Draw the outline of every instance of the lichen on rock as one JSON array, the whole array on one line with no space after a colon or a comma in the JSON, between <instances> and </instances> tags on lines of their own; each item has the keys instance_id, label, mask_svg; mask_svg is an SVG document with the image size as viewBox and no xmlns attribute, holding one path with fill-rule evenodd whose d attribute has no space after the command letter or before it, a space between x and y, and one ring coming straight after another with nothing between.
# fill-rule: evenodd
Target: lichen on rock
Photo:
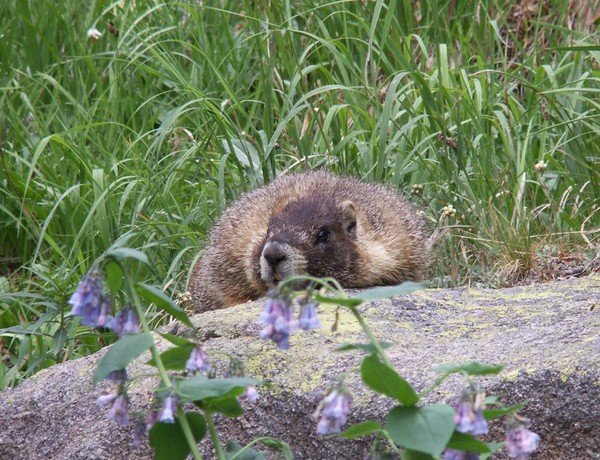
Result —
<instances>
[{"instance_id":1,"label":"lichen on rock","mask_svg":"<svg viewBox=\"0 0 600 460\"><path fill-rule=\"evenodd\" d=\"M359 307L379 339L394 343L387 353L397 369L418 391L426 388L436 376L432 368L442 363L474 361L507 366L499 376L480 381L487 393L500 395L507 404L530 400L522 414L532 420L532 429L541 436L539 451L532 459L600 458L600 429L598 405L600 398L600 310L590 308L600 302L600 275L593 275L585 278L495 290L463 288L422 290L410 296L365 303ZM337 332L331 332L335 307L321 307L319 313L322 329L293 334L289 351L280 351L273 343L258 340L261 325L257 321L263 305L260 301L226 309L202 313L193 318L208 353L218 351L235 355L245 362L246 373L271 384L258 390L262 396L238 419L218 418L217 425L222 439L245 443L256 437L271 436L289 442L296 458L359 458L369 445L367 441L347 441L332 437L318 436L315 431L316 422L311 416L319 400L341 375L359 364L364 355L357 351L340 353L333 351L344 342L367 342L352 316L341 307ZM148 445L136 451L132 446L133 428L120 427L106 418L106 408L97 408L93 401L106 390L103 383L94 389L92 379L93 366L106 351L51 367L19 385L0 393L0 458L21 459L62 459L149 458ZM353 401L348 423L382 419L392 403L365 388L355 374L350 373L345 383L352 391ZM129 391L131 411L144 411L149 408L156 383L155 379L138 379ZM453 403L460 395L463 383L460 378L450 378L429 399ZM128 371L131 376L146 372L145 357L140 357ZM497 423L490 427L496 440L502 439L503 424ZM493 458L506 458L502 452Z\"/></svg>"}]
</instances>

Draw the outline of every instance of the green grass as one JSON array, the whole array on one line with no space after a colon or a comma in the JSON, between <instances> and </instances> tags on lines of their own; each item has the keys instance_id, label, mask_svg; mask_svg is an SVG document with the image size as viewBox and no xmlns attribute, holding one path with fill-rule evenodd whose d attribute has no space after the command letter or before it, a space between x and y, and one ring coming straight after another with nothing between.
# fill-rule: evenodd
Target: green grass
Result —
<instances>
[{"instance_id":1,"label":"green grass","mask_svg":"<svg viewBox=\"0 0 600 460\"><path fill-rule=\"evenodd\" d=\"M394 185L410 193L417 184L424 192L414 196L434 228L453 226L437 245L431 280L435 286L474 283L496 286L527 273L543 255L598 250L600 171L600 51L591 2L560 0L551 10L521 10L513 1L420 2L420 11L410 1L370 2L205 2L142 2L64 1L59 9L50 0L8 0L0 3L0 138L2 142L0 188L0 343L4 365L0 367L0 387L15 384L50 364L96 351L100 344L71 318L65 301L93 260L110 248L123 245L145 251L153 262L152 269L140 267L140 277L159 282L172 294L184 291L191 263L203 245L210 225L232 199L286 171L320 167ZM97 27L104 35L94 43L85 36L88 28ZM457 213L446 217L441 210L451 203ZM110 20L119 31L117 37L107 29ZM533 167L542 160L548 167L542 172Z\"/></svg>"}]
</instances>

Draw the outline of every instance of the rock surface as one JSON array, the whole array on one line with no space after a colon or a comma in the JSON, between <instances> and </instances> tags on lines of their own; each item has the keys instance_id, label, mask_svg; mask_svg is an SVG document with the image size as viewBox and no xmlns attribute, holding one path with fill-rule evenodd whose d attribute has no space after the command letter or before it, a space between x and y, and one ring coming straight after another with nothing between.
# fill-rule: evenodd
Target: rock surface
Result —
<instances>
[{"instance_id":1,"label":"rock surface","mask_svg":"<svg viewBox=\"0 0 600 460\"><path fill-rule=\"evenodd\" d=\"M506 366L500 376L479 381L489 394L500 395L506 404L529 400L529 405L520 413L532 419L531 429L541 436L540 448L532 459L600 459L600 275L585 278L495 290L465 288L445 290L423 290L411 296L362 304L361 309L378 338L395 344L387 351L398 371L419 390L427 388L436 375L431 369L441 363L475 361ZM278 351L272 343L259 340L257 318L261 310L260 303L249 303L235 308L203 313L193 318L208 351L235 354L246 363L247 373L271 384L260 390L261 398L253 405L245 405L246 413L239 419L217 419L217 427L224 441L232 439L243 444L256 437L269 436L288 441L297 459L361 459L368 449L368 440L352 442L315 435L315 421L311 416L323 392L344 374L354 396L351 423L372 419L381 420L392 403L363 388L354 370L363 356L358 352L335 353L333 349L345 342L366 342L364 336L351 314L341 309L338 332L328 330L334 319L334 308L321 308L322 330L294 335L288 351ZM104 350L95 355L51 367L16 387L0 392L0 459L92 459L151 458L148 446L135 450L131 445L133 428L122 428L106 418L106 408L97 407L94 402L97 397L110 391L109 382L93 387L91 377L95 363L104 354ZM130 387L131 411L148 410L156 380L140 377ZM465 383L457 377L449 379L431 395L430 400L453 402ZM143 356L129 368L130 377L147 371ZM501 439L503 428L501 422L491 429L496 441ZM207 458L215 458L208 446L203 446ZM506 458L502 451L492 458Z\"/></svg>"}]
</instances>

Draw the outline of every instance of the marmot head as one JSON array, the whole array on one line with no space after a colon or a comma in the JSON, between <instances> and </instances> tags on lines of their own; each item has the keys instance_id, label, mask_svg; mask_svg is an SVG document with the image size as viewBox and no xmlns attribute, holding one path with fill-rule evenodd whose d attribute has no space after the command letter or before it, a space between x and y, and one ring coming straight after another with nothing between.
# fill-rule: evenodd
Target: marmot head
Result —
<instances>
[{"instance_id":1,"label":"marmot head","mask_svg":"<svg viewBox=\"0 0 600 460\"><path fill-rule=\"evenodd\" d=\"M306 274L317 277L333 276L341 282L355 271L352 265L356 263L356 243L358 224L355 207L351 201L337 202L330 197L322 195L312 195L289 203L278 213L270 219L265 241L260 258L260 277L270 289L289 275Z\"/></svg>"}]
</instances>

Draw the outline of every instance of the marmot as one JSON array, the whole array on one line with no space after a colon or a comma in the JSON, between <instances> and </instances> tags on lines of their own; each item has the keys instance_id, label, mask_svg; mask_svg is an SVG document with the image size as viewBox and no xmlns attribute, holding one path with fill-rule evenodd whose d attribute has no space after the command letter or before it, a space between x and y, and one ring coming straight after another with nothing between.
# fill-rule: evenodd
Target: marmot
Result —
<instances>
[{"instance_id":1,"label":"marmot","mask_svg":"<svg viewBox=\"0 0 600 460\"><path fill-rule=\"evenodd\" d=\"M227 307L258 298L289 274L307 274L317 277L335 277L346 289L396 284L408 280L421 280L428 268L430 248L425 220L400 193L386 186L360 182L350 177L337 176L323 171L315 171L280 177L268 185L245 194L227 209L211 232L210 241L192 271L189 284L193 310L197 312Z\"/></svg>"}]
</instances>

